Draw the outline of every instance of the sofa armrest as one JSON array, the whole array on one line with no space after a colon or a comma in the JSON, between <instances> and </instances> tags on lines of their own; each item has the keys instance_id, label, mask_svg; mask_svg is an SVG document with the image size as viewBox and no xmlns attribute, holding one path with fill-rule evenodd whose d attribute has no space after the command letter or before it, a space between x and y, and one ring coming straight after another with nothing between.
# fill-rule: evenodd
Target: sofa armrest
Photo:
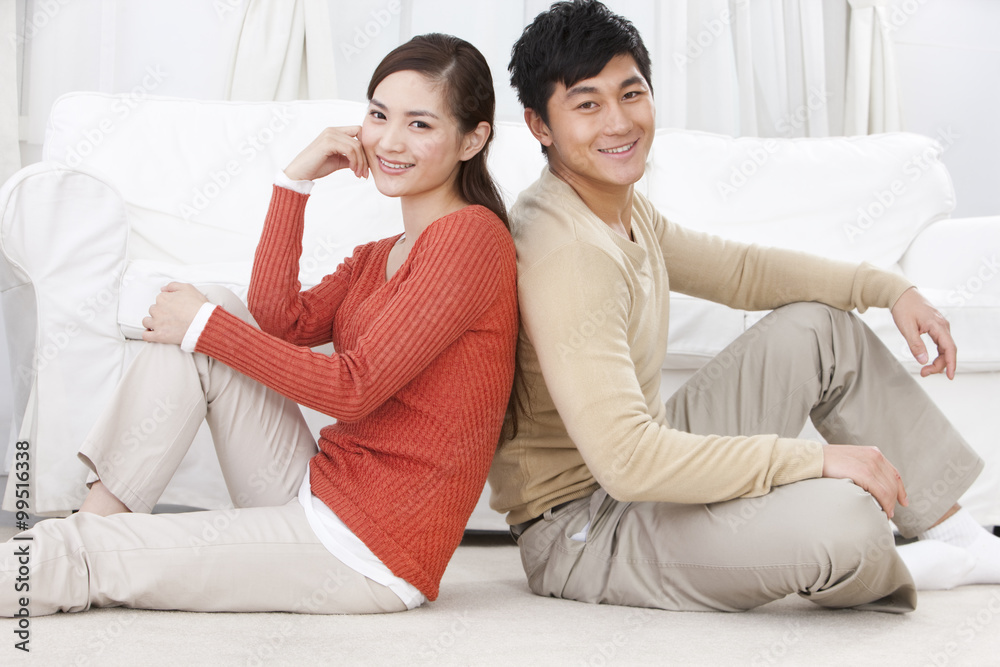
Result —
<instances>
[{"instance_id":1,"label":"sofa armrest","mask_svg":"<svg viewBox=\"0 0 1000 667\"><path fill-rule=\"evenodd\" d=\"M124 340L117 323L120 282L126 259L129 232L124 201L116 190L94 174L50 163L40 163L18 171L0 190L0 289L7 328L14 398L13 414L14 432L30 443L31 514L64 513L78 505L78 498L50 490L75 489L82 495L85 469L77 460L76 452L117 383L123 368ZM9 484L3 508L10 509L13 484Z\"/></svg>"},{"instance_id":2,"label":"sofa armrest","mask_svg":"<svg viewBox=\"0 0 1000 667\"><path fill-rule=\"evenodd\" d=\"M1000 296L1000 216L946 219L928 226L917 236L900 261L900 265L906 277L919 287L944 291L944 301L941 305L960 306L970 302L976 297Z\"/></svg>"},{"instance_id":3,"label":"sofa armrest","mask_svg":"<svg viewBox=\"0 0 1000 667\"><path fill-rule=\"evenodd\" d=\"M915 239L900 262L900 266L905 274L950 322L952 335L958 346L959 372L992 373L1000 371L1000 343L995 334L1000 322L1000 216L946 219L929 226ZM897 335L900 344L897 353L903 357L911 370L917 369L905 352L906 346ZM882 313L884 330L891 328L891 318ZM925 343L933 350L931 341L925 336ZM868 321L878 331L879 327Z\"/></svg>"}]
</instances>

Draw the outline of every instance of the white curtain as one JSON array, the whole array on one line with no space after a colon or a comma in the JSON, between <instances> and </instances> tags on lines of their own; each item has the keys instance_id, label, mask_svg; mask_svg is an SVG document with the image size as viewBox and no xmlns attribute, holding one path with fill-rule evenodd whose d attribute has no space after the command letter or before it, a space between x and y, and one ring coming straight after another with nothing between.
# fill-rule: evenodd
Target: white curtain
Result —
<instances>
[{"instance_id":1,"label":"white curtain","mask_svg":"<svg viewBox=\"0 0 1000 667\"><path fill-rule=\"evenodd\" d=\"M17 62L18 42L23 40L23 32L17 29L16 20L17 9L15 0L0 0L0 36L4 37L0 46L0 185L21 167L21 160L19 142L19 119Z\"/></svg>"},{"instance_id":2,"label":"white curtain","mask_svg":"<svg viewBox=\"0 0 1000 667\"><path fill-rule=\"evenodd\" d=\"M38 154L51 102L71 89L212 99L279 99L336 97L363 101L368 77L384 54L415 34L431 31L452 32L478 45L490 63L497 92L499 120L521 120L521 108L508 84L506 68L512 44L535 15L549 7L550 0L175 0L77 0L69 1L15 0L24 7L26 29L22 119L29 146L23 151L27 160ZM884 29L885 3L865 0L605 0L611 9L635 22L652 53L659 126L683 127L736 135L783 136L820 136L894 129L899 127L899 105L892 44ZM9 55L0 59L0 129L14 118ZM0 0L0 21L13 21L13 0ZM0 158L10 161L16 152L3 149Z\"/></svg>"},{"instance_id":3,"label":"white curtain","mask_svg":"<svg viewBox=\"0 0 1000 667\"><path fill-rule=\"evenodd\" d=\"M651 53L659 126L683 127L729 134L771 135L782 134L774 127L779 124L788 136L820 136L830 131L828 116L839 119L839 114L827 112L831 94L824 95L831 62L835 62L839 40L835 37L828 46L824 31L832 25L837 30L837 11L830 6L839 6L841 16L846 17L846 3L822 3L818 0L633 0L604 0L612 10L629 18L639 29ZM503 48L486 58L501 62L504 70L510 47L526 23L548 6L547 0L525 0L522 22L510 29L511 3L476 3L475 16L493 27L491 41L503 41ZM519 117L521 111L511 95L506 100L503 89L498 89L501 116ZM413 0L417 6L447 4L449 16L462 11L460 1ZM801 107L810 113L802 122L789 123L787 119Z\"/></svg>"},{"instance_id":4,"label":"white curtain","mask_svg":"<svg viewBox=\"0 0 1000 667\"><path fill-rule=\"evenodd\" d=\"M337 96L330 17L327 0L249 0L239 36L226 98L236 100L284 100L333 98Z\"/></svg>"},{"instance_id":5,"label":"white curtain","mask_svg":"<svg viewBox=\"0 0 1000 667\"><path fill-rule=\"evenodd\" d=\"M855 135L901 130L901 116L897 73L893 44L889 31L890 25L887 15L889 0L849 0L851 9L844 134Z\"/></svg>"},{"instance_id":6,"label":"white curtain","mask_svg":"<svg viewBox=\"0 0 1000 667\"><path fill-rule=\"evenodd\" d=\"M874 29L859 34L856 27L869 10L852 11L852 0L712 0L604 0L612 10L629 18L639 29L651 53L659 126L682 127L735 135L800 137L837 135L860 122L867 128L869 118L890 119L897 84L892 66L892 46L885 33ZM481 0L473 4L462 0L404 0L403 7L412 7L412 30L399 34L400 41L429 30L451 31L476 43L490 61L498 91L498 117L509 120L520 118L520 108L506 82L506 68L510 47L526 24L549 6L549 0ZM868 59L866 84L869 93L846 106L846 91L860 80L858 76L849 77L846 64ZM894 125L873 123L871 130L890 129Z\"/></svg>"},{"instance_id":7,"label":"white curtain","mask_svg":"<svg viewBox=\"0 0 1000 667\"><path fill-rule=\"evenodd\" d=\"M652 50L661 126L684 127L734 135L767 136L825 136L838 133L841 115L835 108L843 93L843 81L838 82L837 59L842 58L846 48L840 38L847 11L846 3L824 3L819 0L670 0L659 5L653 33L637 22Z\"/></svg>"}]
</instances>

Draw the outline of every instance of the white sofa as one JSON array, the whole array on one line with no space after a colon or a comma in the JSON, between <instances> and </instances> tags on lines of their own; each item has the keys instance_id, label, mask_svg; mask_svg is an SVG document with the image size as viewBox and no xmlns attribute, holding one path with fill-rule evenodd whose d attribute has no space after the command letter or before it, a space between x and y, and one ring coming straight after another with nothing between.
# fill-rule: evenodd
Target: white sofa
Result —
<instances>
[{"instance_id":1,"label":"white sofa","mask_svg":"<svg viewBox=\"0 0 1000 667\"><path fill-rule=\"evenodd\" d=\"M245 295L251 261L270 194L272 176L325 126L359 124L365 105L346 101L271 103L217 102L75 93L60 98L51 113L42 162L22 169L0 189L0 279L13 377L15 428L20 440L30 442L33 514L62 515L80 505L85 470L74 454L137 349L141 320L159 287L169 280L224 284ZM988 462L984 473L963 500L983 524L1000 524L1000 449L993 435L999 425L994 406L1000 387L1000 344L994 334L1000 321L1000 280L993 281L1000 242L1000 218L949 220L955 197L935 141L908 133L832 139L736 139L692 131L659 129L645 179L638 186L671 218L682 224L749 241L791 247L854 261L868 261L906 273L950 317L960 350L959 376L953 384L934 378L920 381ZM304 285L314 284L359 243L401 231L398 203L379 195L372 184L342 171L318 183L308 207L301 276ZM664 397L760 316L676 295L672 296L671 348L664 370ZM160 502L203 507L226 507L229 502L205 429ZM537 144L521 123L499 123L490 165L511 201L545 166ZM869 311L864 318L911 369L917 370L885 311ZM503 530L503 517L488 510L485 493L468 527ZM306 411L310 424L317 430L328 418ZM4 509L13 507L13 476L5 494Z\"/></svg>"}]
</instances>

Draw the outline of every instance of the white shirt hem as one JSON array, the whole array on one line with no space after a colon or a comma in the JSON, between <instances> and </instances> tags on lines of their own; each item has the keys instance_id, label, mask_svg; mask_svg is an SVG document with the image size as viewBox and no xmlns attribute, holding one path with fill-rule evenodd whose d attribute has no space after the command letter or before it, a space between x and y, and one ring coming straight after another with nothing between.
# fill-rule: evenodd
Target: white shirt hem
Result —
<instances>
[{"instance_id":1,"label":"white shirt hem","mask_svg":"<svg viewBox=\"0 0 1000 667\"><path fill-rule=\"evenodd\" d=\"M405 580L393 574L389 569L347 526L325 503L311 493L309 470L308 465L298 496L310 526L320 541L333 556L352 569L366 577L392 590L406 606L408 610L416 608L426 602L426 597L415 587Z\"/></svg>"}]
</instances>

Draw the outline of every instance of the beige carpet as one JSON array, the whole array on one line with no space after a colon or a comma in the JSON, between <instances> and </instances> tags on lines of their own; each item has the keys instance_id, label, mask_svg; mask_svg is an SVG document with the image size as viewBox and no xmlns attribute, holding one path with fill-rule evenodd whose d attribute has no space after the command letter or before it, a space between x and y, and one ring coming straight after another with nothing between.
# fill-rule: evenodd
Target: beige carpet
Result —
<instances>
[{"instance_id":1,"label":"beige carpet","mask_svg":"<svg viewBox=\"0 0 1000 667\"><path fill-rule=\"evenodd\" d=\"M110 666L277 665L592 665L850 665L983 666L1000 664L1000 587L974 587L922 594L918 611L905 617L867 612L821 610L794 596L747 613L679 613L583 604L533 596L526 588L516 548L503 536L471 536L462 544L447 571L438 600L412 612L382 616L329 617L286 614L206 614L108 609L30 619L30 655L14 649L14 621L0 620L0 665ZM15 531L2 527L0 539L6 539Z\"/></svg>"}]
</instances>

